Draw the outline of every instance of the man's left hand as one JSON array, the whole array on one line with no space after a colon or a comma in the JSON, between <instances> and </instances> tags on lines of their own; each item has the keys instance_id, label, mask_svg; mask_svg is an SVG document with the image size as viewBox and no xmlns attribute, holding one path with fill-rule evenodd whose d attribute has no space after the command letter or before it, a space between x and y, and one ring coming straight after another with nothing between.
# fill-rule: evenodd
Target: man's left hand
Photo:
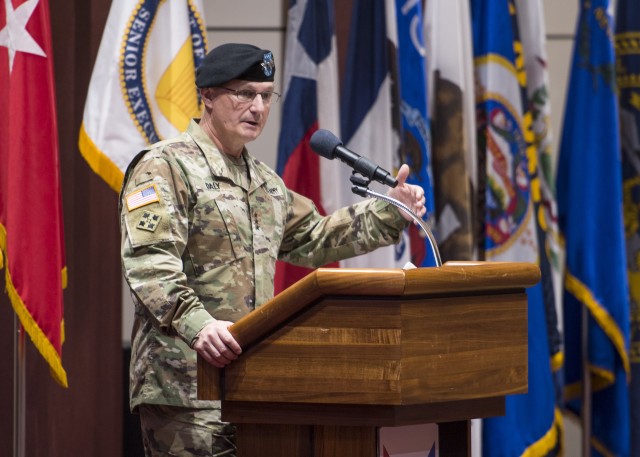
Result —
<instances>
[{"instance_id":1,"label":"man's left hand","mask_svg":"<svg viewBox=\"0 0 640 457\"><path fill-rule=\"evenodd\" d=\"M403 164L400 168L396 177L398 184L395 188L390 189L387 193L388 196L401 202L409 208L420 218L426 213L424 189L419 186L405 183L410 173L409 165ZM401 210L401 214L406 220L411 221L413 220L410 215Z\"/></svg>"}]
</instances>

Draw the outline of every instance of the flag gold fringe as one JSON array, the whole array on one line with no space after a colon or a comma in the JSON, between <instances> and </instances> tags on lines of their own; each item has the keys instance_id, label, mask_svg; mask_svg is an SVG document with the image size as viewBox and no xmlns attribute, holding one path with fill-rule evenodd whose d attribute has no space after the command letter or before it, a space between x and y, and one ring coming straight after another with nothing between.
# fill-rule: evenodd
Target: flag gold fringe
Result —
<instances>
[{"instance_id":1,"label":"flag gold fringe","mask_svg":"<svg viewBox=\"0 0 640 457\"><path fill-rule=\"evenodd\" d=\"M598 451L599 453L605 457L616 457L616 454L614 453L610 450L601 442L594 437L592 436L590 441L593 448L594 449Z\"/></svg>"},{"instance_id":2,"label":"flag gold fringe","mask_svg":"<svg viewBox=\"0 0 640 457\"><path fill-rule=\"evenodd\" d=\"M552 372L556 373L557 372L561 370L564 365L564 352L560 351L559 351L551 357L551 364Z\"/></svg>"},{"instance_id":3,"label":"flag gold fringe","mask_svg":"<svg viewBox=\"0 0 640 457\"><path fill-rule=\"evenodd\" d=\"M95 144L91 139L85 129L84 123L82 123L80 130L78 145L81 153L93 171L97 174L115 191L119 193L123 182L124 176L122 172Z\"/></svg>"},{"instance_id":4,"label":"flag gold fringe","mask_svg":"<svg viewBox=\"0 0 640 457\"><path fill-rule=\"evenodd\" d=\"M546 456L547 455L560 444L562 448L561 438L564 434L564 426L562 414L559 408L554 408L554 420L550 428L543 437L526 449L521 456L522 457Z\"/></svg>"},{"instance_id":5,"label":"flag gold fringe","mask_svg":"<svg viewBox=\"0 0 640 457\"><path fill-rule=\"evenodd\" d=\"M628 377L630 377L630 363L628 354L625 345L623 334L615 321L603 306L598 302L589 288L577 278L567 271L565 277L565 287L572 295L588 309L592 316L611 340L618 352Z\"/></svg>"},{"instance_id":6,"label":"flag gold fringe","mask_svg":"<svg viewBox=\"0 0 640 457\"><path fill-rule=\"evenodd\" d=\"M9 269L9 262L6 253L6 228L0 223L0 259L3 258L7 259L6 263L0 261L0 267L5 266L6 289L13 308L17 315L22 325L37 349L49 365L52 376L60 386L67 388L68 384L66 372L63 367L60 355L42 330L34 320L16 289L13 283ZM61 341L64 341L64 323L61 321ZM66 266L63 270L63 278L66 278Z\"/></svg>"}]
</instances>

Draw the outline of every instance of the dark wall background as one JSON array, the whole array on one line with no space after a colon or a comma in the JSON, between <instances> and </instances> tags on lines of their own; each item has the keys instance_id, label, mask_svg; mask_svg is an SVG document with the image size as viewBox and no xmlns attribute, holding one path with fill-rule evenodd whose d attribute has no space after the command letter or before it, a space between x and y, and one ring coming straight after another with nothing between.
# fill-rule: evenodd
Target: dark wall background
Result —
<instances>
[{"instance_id":1,"label":"dark wall background","mask_svg":"<svg viewBox=\"0 0 640 457\"><path fill-rule=\"evenodd\" d=\"M110 4L110 0L50 0L59 132L60 161L62 178L68 286L64 294L66 339L63 348L63 363L68 375L69 389L61 388L50 376L48 367L31 342L27 340L26 371L26 457L117 456L122 454L122 412L123 382L121 327L121 280L119 254L119 230L117 210L117 196L88 167L78 150L77 140L88 85ZM0 293L0 351L5 357L4 367L0 372L0 455L9 456L13 453L13 375L14 314L6 294Z\"/></svg>"}]
</instances>

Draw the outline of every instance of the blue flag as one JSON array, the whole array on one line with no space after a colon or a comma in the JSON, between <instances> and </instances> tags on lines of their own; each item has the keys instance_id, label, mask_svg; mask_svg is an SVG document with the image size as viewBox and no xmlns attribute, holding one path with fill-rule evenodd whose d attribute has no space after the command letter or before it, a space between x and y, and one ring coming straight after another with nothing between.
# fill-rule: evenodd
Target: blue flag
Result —
<instances>
[{"instance_id":1,"label":"blue flag","mask_svg":"<svg viewBox=\"0 0 640 457\"><path fill-rule=\"evenodd\" d=\"M587 394L591 404L591 454L598 456L629 456L629 405L627 380L629 375L629 304L624 233L623 227L619 116L616 96L615 65L610 5L608 0L582 0L579 15L557 172L557 193L560 230L565 240L566 256L564 291L565 364L565 397L567 408L581 416L583 411L583 370L588 367L592 389ZM588 338L588 360L582 360L582 337ZM588 312L588 323L583 330L581 324L583 312Z\"/></svg>"},{"instance_id":2,"label":"blue flag","mask_svg":"<svg viewBox=\"0 0 640 457\"><path fill-rule=\"evenodd\" d=\"M476 77L478 160L479 213L483 215L484 240L479 249L482 259L494 261L520 261L537 263L539 259L538 232L534 207L534 191L531 180L537 173L535 150L527 148L531 143L531 116L524 116L525 76L523 61L514 51L522 48L518 40L515 4L506 0L472 0L471 9ZM483 453L484 457L529 455L536 456L554 455L559 441L553 379L551 371L544 299L541 284L528 290L528 394L506 397L506 416L487 419L483 423Z\"/></svg>"},{"instance_id":3,"label":"blue flag","mask_svg":"<svg viewBox=\"0 0 640 457\"><path fill-rule=\"evenodd\" d=\"M630 404L631 456L640 456L640 81L637 77L640 73L640 49L637 44L640 37L640 2L632 0L617 0L615 45L617 62L616 66L619 91L619 102L621 126L622 167L624 219L627 249L627 271L630 288L631 305L630 359L631 367Z\"/></svg>"},{"instance_id":4,"label":"blue flag","mask_svg":"<svg viewBox=\"0 0 640 457\"><path fill-rule=\"evenodd\" d=\"M428 116L426 63L423 33L423 15L421 2L405 2L395 1L398 37L397 50L400 93L401 133L400 153L402 161L410 166L412 172L406 182L419 185L425 190L427 213L431 221L435 220L435 205L431 161L429 152L430 138L430 129ZM428 244L413 223L408 229L412 262L418 266L435 266L435 259Z\"/></svg>"}]
</instances>

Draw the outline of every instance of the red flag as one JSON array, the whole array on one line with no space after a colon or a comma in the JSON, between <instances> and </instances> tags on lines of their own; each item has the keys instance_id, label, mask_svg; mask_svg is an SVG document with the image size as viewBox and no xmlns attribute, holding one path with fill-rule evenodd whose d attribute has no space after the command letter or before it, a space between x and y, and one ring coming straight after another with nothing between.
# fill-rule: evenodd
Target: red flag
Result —
<instances>
[{"instance_id":1,"label":"red flag","mask_svg":"<svg viewBox=\"0 0 640 457\"><path fill-rule=\"evenodd\" d=\"M13 307L22 325L39 351L48 363L57 382L66 387L67 379L61 360L61 350L63 338L63 311L62 290L66 283L60 191L57 130L49 11L48 0L4 0L0 6L0 137L2 141L0 148L0 267L4 266L6 275L6 289Z\"/></svg>"}]
</instances>

